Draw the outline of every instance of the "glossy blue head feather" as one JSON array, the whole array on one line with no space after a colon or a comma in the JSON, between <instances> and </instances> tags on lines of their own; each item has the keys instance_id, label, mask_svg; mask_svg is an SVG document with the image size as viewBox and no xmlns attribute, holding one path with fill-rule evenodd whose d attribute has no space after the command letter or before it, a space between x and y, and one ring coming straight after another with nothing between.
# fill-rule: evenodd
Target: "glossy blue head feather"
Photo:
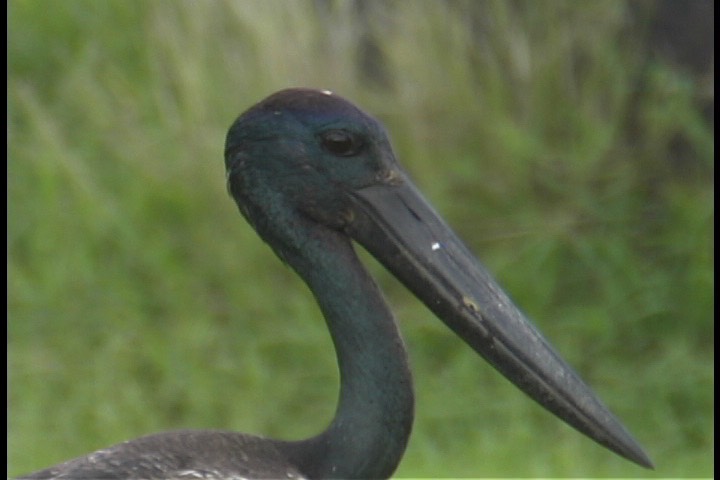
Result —
<instances>
[{"instance_id":1,"label":"glossy blue head feather","mask_svg":"<svg viewBox=\"0 0 720 480\"><path fill-rule=\"evenodd\" d=\"M399 170L387 134L380 123L348 101L327 91L307 89L287 89L272 95L244 112L230 128L226 141L225 159L229 189L241 211L263 236L261 217L277 219L278 215L289 215L300 210L321 224L337 229L343 225L348 192L376 184L385 183Z\"/></svg>"}]
</instances>

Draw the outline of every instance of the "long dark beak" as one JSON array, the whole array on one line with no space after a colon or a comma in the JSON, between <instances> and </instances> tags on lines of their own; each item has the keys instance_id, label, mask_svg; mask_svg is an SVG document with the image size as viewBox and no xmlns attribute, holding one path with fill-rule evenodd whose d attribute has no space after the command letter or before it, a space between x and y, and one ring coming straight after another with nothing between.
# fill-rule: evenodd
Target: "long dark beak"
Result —
<instances>
[{"instance_id":1,"label":"long dark beak","mask_svg":"<svg viewBox=\"0 0 720 480\"><path fill-rule=\"evenodd\" d=\"M395 184L374 186L354 191L351 196L354 207L354 219L346 231L383 264L457 334L515 385L537 402L576 429L618 454L644 467L653 468L653 464L639 444L513 303L483 267L427 202L412 183L402 174L397 175Z\"/></svg>"}]
</instances>

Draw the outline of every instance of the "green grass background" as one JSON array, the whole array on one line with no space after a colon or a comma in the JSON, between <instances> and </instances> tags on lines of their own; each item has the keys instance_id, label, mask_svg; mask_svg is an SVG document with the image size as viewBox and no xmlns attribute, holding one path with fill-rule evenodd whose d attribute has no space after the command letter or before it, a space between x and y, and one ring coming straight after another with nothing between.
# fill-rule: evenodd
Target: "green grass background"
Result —
<instances>
[{"instance_id":1,"label":"green grass background","mask_svg":"<svg viewBox=\"0 0 720 480\"><path fill-rule=\"evenodd\" d=\"M619 1L491 2L417 0L366 4L371 27L363 27L352 3L292 1L68 1L12 0L9 7L8 124L8 476L30 471L133 437L174 428L224 428L285 438L313 435L329 421L336 403L337 374L330 340L308 290L255 235L226 194L222 155L225 131L240 112L273 91L290 86L329 88L357 103L386 123L398 156L425 193L528 314L641 441L658 466L646 472L592 443L536 406L490 368L375 263L368 262L396 312L407 341L416 381L417 411L413 435L396 477L529 476L709 477L713 475L713 210L714 139L697 106L714 89L672 65L649 58L638 37L644 25L633 23L627 3ZM372 46L385 62L362 65L358 45L370 33L380 40ZM685 138L691 154L677 158L675 139Z\"/></svg>"}]
</instances>

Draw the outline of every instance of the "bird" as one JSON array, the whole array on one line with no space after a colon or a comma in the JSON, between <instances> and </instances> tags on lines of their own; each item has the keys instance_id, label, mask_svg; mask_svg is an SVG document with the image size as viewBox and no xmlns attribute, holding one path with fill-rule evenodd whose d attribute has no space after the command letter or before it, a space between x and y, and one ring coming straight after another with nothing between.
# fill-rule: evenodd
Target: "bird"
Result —
<instances>
[{"instance_id":1,"label":"bird","mask_svg":"<svg viewBox=\"0 0 720 480\"><path fill-rule=\"evenodd\" d=\"M214 478L389 478L396 469L408 444L414 416L414 396L406 349L394 317L381 292L357 256L355 243L363 247L397 278L461 339L532 399L565 422L613 452L641 466L652 469L654 465L641 446L520 310L415 186L397 160L384 125L351 102L332 91L297 87L277 91L249 108L236 119L227 133L224 154L228 190L242 215L281 260L306 282L319 305L334 345L340 376L339 398L334 417L325 429L309 439L289 441L223 430L182 430L157 433L127 441L25 476L29 479Z\"/></svg>"}]
</instances>

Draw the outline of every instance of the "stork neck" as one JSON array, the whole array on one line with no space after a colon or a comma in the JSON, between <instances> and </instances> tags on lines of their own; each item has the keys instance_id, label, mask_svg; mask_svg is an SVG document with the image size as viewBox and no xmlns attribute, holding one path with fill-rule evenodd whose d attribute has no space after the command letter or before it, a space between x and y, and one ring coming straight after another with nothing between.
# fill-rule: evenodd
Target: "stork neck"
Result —
<instances>
[{"instance_id":1,"label":"stork neck","mask_svg":"<svg viewBox=\"0 0 720 480\"><path fill-rule=\"evenodd\" d=\"M302 255L284 255L286 259L304 279L311 289L323 312L336 350L341 381L338 407L330 426L318 436L304 441L288 443L289 453L301 467L304 473L313 478L388 478L398 465L407 444L412 424L414 406L411 375L404 346L393 317L378 288L358 259L348 238L334 231L325 230L313 233L310 240L302 246Z\"/></svg>"}]
</instances>

